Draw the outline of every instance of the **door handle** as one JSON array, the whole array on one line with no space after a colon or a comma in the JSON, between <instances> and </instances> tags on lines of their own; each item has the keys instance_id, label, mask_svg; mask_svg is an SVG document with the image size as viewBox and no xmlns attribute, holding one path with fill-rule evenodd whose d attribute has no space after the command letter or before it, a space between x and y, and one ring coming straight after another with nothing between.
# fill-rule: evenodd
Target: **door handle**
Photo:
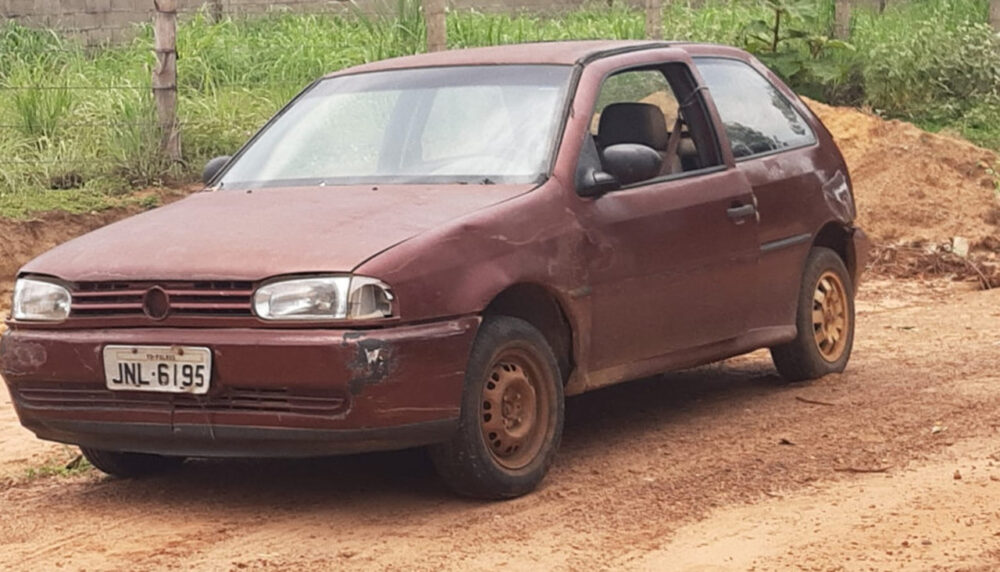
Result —
<instances>
[{"instance_id":1,"label":"door handle","mask_svg":"<svg viewBox=\"0 0 1000 572\"><path fill-rule=\"evenodd\" d=\"M743 205L733 206L727 209L727 215L730 219L737 224L742 224L745 218L750 217L756 214L756 206L753 204L747 204Z\"/></svg>"}]
</instances>

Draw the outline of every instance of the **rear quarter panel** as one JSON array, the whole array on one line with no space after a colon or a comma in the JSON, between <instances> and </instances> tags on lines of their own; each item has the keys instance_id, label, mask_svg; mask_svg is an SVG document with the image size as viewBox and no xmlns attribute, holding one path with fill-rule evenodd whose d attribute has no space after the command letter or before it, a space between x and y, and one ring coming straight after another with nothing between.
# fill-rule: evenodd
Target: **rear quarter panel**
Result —
<instances>
[{"instance_id":1,"label":"rear quarter panel","mask_svg":"<svg viewBox=\"0 0 1000 572\"><path fill-rule=\"evenodd\" d=\"M833 223L845 226L852 224L856 213L847 166L830 133L809 107L770 70L758 60L740 50L719 46L696 45L688 49L697 64L699 57L726 58L744 62L766 78L791 104L804 119L815 135L815 143L808 146L737 160L735 165L747 177L754 189L760 215L759 232L761 246L760 271L762 288L758 292L759 301L750 320L750 329L791 324L795 322L796 304L805 260L817 235L826 224ZM725 148L730 146L721 121L716 112L716 127Z\"/></svg>"}]
</instances>

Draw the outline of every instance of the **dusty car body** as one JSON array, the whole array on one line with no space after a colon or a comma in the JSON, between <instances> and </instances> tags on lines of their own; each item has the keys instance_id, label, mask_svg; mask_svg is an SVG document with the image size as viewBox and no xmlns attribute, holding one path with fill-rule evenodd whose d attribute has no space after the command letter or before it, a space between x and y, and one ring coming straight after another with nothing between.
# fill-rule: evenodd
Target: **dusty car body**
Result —
<instances>
[{"instance_id":1,"label":"dusty car body","mask_svg":"<svg viewBox=\"0 0 1000 572\"><path fill-rule=\"evenodd\" d=\"M763 348L776 348L778 369L794 380L842 370L850 353L854 295L868 242L857 227L848 171L827 130L800 100L757 60L735 48L680 43L595 41L510 46L421 55L368 64L333 74L312 87L374 81L395 86L400 73L422 72L419 89L442 89L469 70L502 76L514 66L534 66L556 101L545 137L534 132L526 153L542 166L507 178L486 171L449 175L448 160L437 160L429 177L359 174L320 180L229 181L240 168L253 170L282 149L260 147L302 103L301 95L218 173L204 192L70 241L27 264L18 274L24 288L0 348L2 371L21 421L41 438L81 445L98 467L120 475L141 474L150 460L199 456L302 456L431 445L440 473L458 492L487 497L518 496L538 484L552 460L561 433L563 396ZM293 315L288 319L266 319L260 314L290 294L263 289L276 281L291 281L314 304L317 290L329 287L331 304L355 304L354 297L330 286L350 288L360 276L381 310L351 319ZM741 92L756 81L774 104L773 117L789 121L772 135L753 127L759 104ZM63 319L33 320L29 308L60 296L61 287L71 298L50 303ZM493 163L475 154L462 157L459 171ZM747 122L727 121L726 112L749 115ZM188 372L169 370L191 359ZM412 123L419 110L398 116Z\"/></svg>"}]
</instances>

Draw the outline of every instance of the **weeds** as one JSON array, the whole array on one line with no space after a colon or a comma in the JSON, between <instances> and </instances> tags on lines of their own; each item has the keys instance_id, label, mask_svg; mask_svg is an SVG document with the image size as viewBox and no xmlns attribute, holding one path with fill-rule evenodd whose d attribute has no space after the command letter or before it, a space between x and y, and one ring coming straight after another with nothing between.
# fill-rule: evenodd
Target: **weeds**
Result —
<instances>
[{"instance_id":1,"label":"weeds","mask_svg":"<svg viewBox=\"0 0 1000 572\"><path fill-rule=\"evenodd\" d=\"M43 478L56 477L71 477L88 473L93 469L92 465L80 454L74 449L66 448L66 453L72 456L70 461L50 459L40 466L28 468L25 473L25 480L29 481Z\"/></svg>"},{"instance_id":2,"label":"weeds","mask_svg":"<svg viewBox=\"0 0 1000 572\"><path fill-rule=\"evenodd\" d=\"M178 31L179 62L178 108L186 163L180 167L163 162L158 153L160 136L149 95L152 31L150 24L136 25L133 41L90 51L50 31L29 29L7 21L0 29L0 216L22 216L36 209L94 210L118 203L115 195L146 185L196 178L207 158L233 152L295 93L323 74L355 64L423 51L426 34L420 0L387 0L380 11L321 15L275 10L260 18L228 18L216 23L205 13L184 20ZM832 103L871 105L885 115L905 118L931 129L952 128L977 143L1000 149L1000 43L985 24L987 0L918 0L890 5L884 14L856 7L849 41L831 40L832 0L709 0L696 9L684 2L663 3L663 33L666 38L732 44L753 50L801 93ZM556 16L450 11L447 20L449 48L457 48L550 40L602 38L637 39L645 33L643 12L620 2L602 2Z\"/></svg>"},{"instance_id":3,"label":"weeds","mask_svg":"<svg viewBox=\"0 0 1000 572\"><path fill-rule=\"evenodd\" d=\"M34 141L35 146L47 147L55 136L60 124L69 115L73 101L63 79L57 79L54 85L45 85L53 79L35 69L20 67L11 78L11 82L23 87L14 91L12 102L16 118L16 125L25 137Z\"/></svg>"},{"instance_id":4,"label":"weeds","mask_svg":"<svg viewBox=\"0 0 1000 572\"><path fill-rule=\"evenodd\" d=\"M951 120L959 118L970 108L1000 94L1000 42L979 14L978 6L983 3L961 0L941 0L934 3L919 3L905 10L901 7L893 8L881 15L862 14L857 22L854 42L866 57L863 63L866 103L890 115L929 120Z\"/></svg>"}]
</instances>

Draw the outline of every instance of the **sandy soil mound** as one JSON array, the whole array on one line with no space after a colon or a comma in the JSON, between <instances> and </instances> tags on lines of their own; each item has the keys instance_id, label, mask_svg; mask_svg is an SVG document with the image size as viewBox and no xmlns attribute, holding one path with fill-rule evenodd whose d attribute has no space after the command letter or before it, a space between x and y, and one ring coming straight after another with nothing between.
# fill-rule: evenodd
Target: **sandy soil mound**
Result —
<instances>
[{"instance_id":1,"label":"sandy soil mound","mask_svg":"<svg viewBox=\"0 0 1000 572\"><path fill-rule=\"evenodd\" d=\"M833 107L813 101L807 101L834 136L849 166L859 209L860 223L877 242L924 243L946 243L956 236L967 238L974 249L993 246L990 237L1000 237L1000 201L997 197L1000 177L991 172L1000 168L1000 156L996 153L948 136L928 133L908 123L883 119L856 109Z\"/></svg>"},{"instance_id":2,"label":"sandy soil mound","mask_svg":"<svg viewBox=\"0 0 1000 572\"><path fill-rule=\"evenodd\" d=\"M978 282L985 288L1000 286L1000 173L1000 155L960 139L926 132L908 123L883 119L855 108L837 108L806 99L833 134L849 166L859 210L859 223L873 238L872 261L868 271L896 277L950 276L956 279Z\"/></svg>"}]
</instances>

